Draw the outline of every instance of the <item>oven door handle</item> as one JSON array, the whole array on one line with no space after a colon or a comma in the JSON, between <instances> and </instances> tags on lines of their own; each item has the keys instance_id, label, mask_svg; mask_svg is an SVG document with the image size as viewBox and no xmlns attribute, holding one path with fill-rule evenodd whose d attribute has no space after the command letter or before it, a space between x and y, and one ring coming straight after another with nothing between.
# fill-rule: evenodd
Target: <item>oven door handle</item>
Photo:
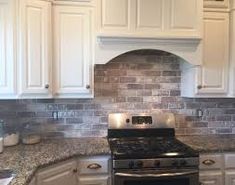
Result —
<instances>
[{"instance_id":1,"label":"oven door handle","mask_svg":"<svg viewBox=\"0 0 235 185\"><path fill-rule=\"evenodd\" d=\"M144 174L140 174L126 173L115 173L115 176L124 177L128 177L143 178L154 177L152 178L168 177L172 177L188 175L198 174L200 172L197 170L192 170L192 171L176 172L165 172L157 174L152 173L146 174L142 175Z\"/></svg>"}]
</instances>

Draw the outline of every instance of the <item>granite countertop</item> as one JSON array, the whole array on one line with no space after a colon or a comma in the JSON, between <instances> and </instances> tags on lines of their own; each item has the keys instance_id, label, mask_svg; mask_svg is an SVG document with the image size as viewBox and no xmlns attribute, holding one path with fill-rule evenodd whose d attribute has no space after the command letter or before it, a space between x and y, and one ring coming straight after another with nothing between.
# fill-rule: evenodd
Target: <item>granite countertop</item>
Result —
<instances>
[{"instance_id":1,"label":"granite countertop","mask_svg":"<svg viewBox=\"0 0 235 185\"><path fill-rule=\"evenodd\" d=\"M5 148L4 153L0 154L0 169L12 169L16 172L16 176L10 184L11 185L25 185L31 180L37 169L78 156L101 155L110 154L109 146L106 138L78 138L76 139L56 139L44 140L40 143L35 145L23 145L21 144L17 146ZM202 153L235 152L235 135L213 135L211 136L177 136L178 139L188 145Z\"/></svg>"},{"instance_id":2,"label":"granite countertop","mask_svg":"<svg viewBox=\"0 0 235 185\"><path fill-rule=\"evenodd\" d=\"M231 152L235 152L235 135L212 135L208 136L178 136L177 138L184 143L190 146L201 153L214 153Z\"/></svg>"},{"instance_id":3,"label":"granite countertop","mask_svg":"<svg viewBox=\"0 0 235 185\"><path fill-rule=\"evenodd\" d=\"M40 143L35 145L23 145L21 144L17 146L5 148L4 152L0 156L0 169L11 169L16 172L16 176L9 185L24 185L29 183L38 168L44 167L54 163L78 156L101 155L108 154L110 153L109 146L106 138L79 138L77 139L64 139L44 140Z\"/></svg>"}]
</instances>

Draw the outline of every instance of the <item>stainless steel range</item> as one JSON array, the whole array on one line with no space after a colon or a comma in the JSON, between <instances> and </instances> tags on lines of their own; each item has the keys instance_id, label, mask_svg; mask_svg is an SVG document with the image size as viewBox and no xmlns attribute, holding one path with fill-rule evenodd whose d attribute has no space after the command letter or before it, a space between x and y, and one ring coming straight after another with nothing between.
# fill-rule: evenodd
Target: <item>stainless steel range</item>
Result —
<instances>
[{"instance_id":1,"label":"stainless steel range","mask_svg":"<svg viewBox=\"0 0 235 185\"><path fill-rule=\"evenodd\" d=\"M112 177L113 185L190 185L199 185L199 174L198 170L199 162L199 153L175 138L175 122L174 115L169 113L155 113L150 115L146 114L131 115L131 114L116 114L109 114L109 121L108 138L112 154L112 165L113 163Z\"/></svg>"}]
</instances>

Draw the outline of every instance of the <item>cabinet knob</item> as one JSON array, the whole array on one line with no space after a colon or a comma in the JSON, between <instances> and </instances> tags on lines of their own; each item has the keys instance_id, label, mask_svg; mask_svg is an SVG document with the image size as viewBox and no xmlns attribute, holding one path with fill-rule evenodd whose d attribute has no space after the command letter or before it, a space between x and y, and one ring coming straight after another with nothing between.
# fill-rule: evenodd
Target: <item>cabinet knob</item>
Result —
<instances>
[{"instance_id":1,"label":"cabinet knob","mask_svg":"<svg viewBox=\"0 0 235 185\"><path fill-rule=\"evenodd\" d=\"M90 85L86 85L86 89L90 89Z\"/></svg>"},{"instance_id":2,"label":"cabinet knob","mask_svg":"<svg viewBox=\"0 0 235 185\"><path fill-rule=\"evenodd\" d=\"M216 161L209 159L207 159L202 162L204 165L210 166L216 163L214 162Z\"/></svg>"},{"instance_id":3,"label":"cabinet knob","mask_svg":"<svg viewBox=\"0 0 235 185\"><path fill-rule=\"evenodd\" d=\"M97 163L94 163L90 164L86 167L89 169L90 169L94 170L99 169L103 167L99 164Z\"/></svg>"},{"instance_id":4,"label":"cabinet knob","mask_svg":"<svg viewBox=\"0 0 235 185\"><path fill-rule=\"evenodd\" d=\"M197 88L198 89L202 89L204 87L202 85L198 85Z\"/></svg>"},{"instance_id":5,"label":"cabinet knob","mask_svg":"<svg viewBox=\"0 0 235 185\"><path fill-rule=\"evenodd\" d=\"M78 171L78 169L76 167L74 170L73 168L73 173L77 173Z\"/></svg>"},{"instance_id":6,"label":"cabinet knob","mask_svg":"<svg viewBox=\"0 0 235 185\"><path fill-rule=\"evenodd\" d=\"M49 88L49 84L46 84L45 87L47 90Z\"/></svg>"}]
</instances>

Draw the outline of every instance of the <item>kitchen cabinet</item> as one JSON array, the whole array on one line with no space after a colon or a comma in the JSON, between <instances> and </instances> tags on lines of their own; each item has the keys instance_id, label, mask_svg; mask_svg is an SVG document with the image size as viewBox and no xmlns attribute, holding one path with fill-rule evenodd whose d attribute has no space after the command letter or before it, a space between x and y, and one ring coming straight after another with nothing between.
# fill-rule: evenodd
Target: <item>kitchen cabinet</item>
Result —
<instances>
[{"instance_id":1,"label":"kitchen cabinet","mask_svg":"<svg viewBox=\"0 0 235 185\"><path fill-rule=\"evenodd\" d=\"M93 15L93 8L87 7L55 5L53 8L53 18L54 26L53 30L54 36L54 61L53 65L54 71L54 80L53 93L55 97L60 97L89 98L93 97L93 40Z\"/></svg>"},{"instance_id":2,"label":"kitchen cabinet","mask_svg":"<svg viewBox=\"0 0 235 185\"><path fill-rule=\"evenodd\" d=\"M235 185L235 154L231 153L227 153L229 154L225 154L225 185Z\"/></svg>"},{"instance_id":3,"label":"kitchen cabinet","mask_svg":"<svg viewBox=\"0 0 235 185\"><path fill-rule=\"evenodd\" d=\"M235 154L233 153L223 153L219 154L204 154L200 155L200 182L204 185L235 185Z\"/></svg>"},{"instance_id":4,"label":"kitchen cabinet","mask_svg":"<svg viewBox=\"0 0 235 185\"><path fill-rule=\"evenodd\" d=\"M200 155L200 167L199 165L200 170L199 177L200 177L200 181L202 184L203 185L223 185L224 183L223 169L224 163L224 156L221 154L203 154L205 155Z\"/></svg>"},{"instance_id":5,"label":"kitchen cabinet","mask_svg":"<svg viewBox=\"0 0 235 185\"><path fill-rule=\"evenodd\" d=\"M16 81L17 77L16 68L16 57L15 59L16 46L14 28L15 30L15 8L14 1L12 0L0 0L0 98L10 99L11 98L15 98L17 93L17 86Z\"/></svg>"},{"instance_id":6,"label":"kitchen cabinet","mask_svg":"<svg viewBox=\"0 0 235 185\"><path fill-rule=\"evenodd\" d=\"M110 185L110 175L111 171L110 162L110 157L108 156L101 156L97 157L88 157L80 158L78 161L79 170L78 174L78 181L80 185Z\"/></svg>"},{"instance_id":7,"label":"kitchen cabinet","mask_svg":"<svg viewBox=\"0 0 235 185\"><path fill-rule=\"evenodd\" d=\"M235 1L233 1L235 0L231 1L231 5L230 20L230 65L229 70L230 68L230 74L229 89L230 95L231 97L235 97Z\"/></svg>"},{"instance_id":8,"label":"kitchen cabinet","mask_svg":"<svg viewBox=\"0 0 235 185\"><path fill-rule=\"evenodd\" d=\"M201 66L192 66L188 64L184 63L182 66L182 96L187 97L227 97L229 93L228 82L229 84L229 13L219 12L204 12L204 26L203 49L203 56L202 61L203 61Z\"/></svg>"},{"instance_id":9,"label":"kitchen cabinet","mask_svg":"<svg viewBox=\"0 0 235 185\"><path fill-rule=\"evenodd\" d=\"M20 90L19 91L19 96L33 98L40 98L38 97L46 98L51 96L51 57L51 2L47 1L33 0L21 0L19 4L19 26L18 30L19 36L19 47L18 51L19 55L19 74L20 78L18 80Z\"/></svg>"},{"instance_id":10,"label":"kitchen cabinet","mask_svg":"<svg viewBox=\"0 0 235 185\"><path fill-rule=\"evenodd\" d=\"M229 0L204 0L204 8L215 8L222 9L220 8L226 9L224 8L229 8Z\"/></svg>"},{"instance_id":11,"label":"kitchen cabinet","mask_svg":"<svg viewBox=\"0 0 235 185\"><path fill-rule=\"evenodd\" d=\"M213 171L211 172L201 172L200 175L200 181L202 184L203 185L222 185L223 183L223 176L222 172L218 171Z\"/></svg>"},{"instance_id":12,"label":"kitchen cabinet","mask_svg":"<svg viewBox=\"0 0 235 185\"><path fill-rule=\"evenodd\" d=\"M111 171L110 164L110 156L91 156L87 157L81 157L77 159L74 159L66 161L56 164L50 166L42 169L37 172L35 180L35 184L40 185L79 185L110 185L110 175Z\"/></svg>"},{"instance_id":13,"label":"kitchen cabinet","mask_svg":"<svg viewBox=\"0 0 235 185\"><path fill-rule=\"evenodd\" d=\"M0 99L19 98L93 98L93 70L94 24L94 3L89 1L79 0L81 1L59 1L37 0L22 0L18 1L12 0L0 0L0 57Z\"/></svg>"},{"instance_id":14,"label":"kitchen cabinet","mask_svg":"<svg viewBox=\"0 0 235 185\"><path fill-rule=\"evenodd\" d=\"M73 185L77 185L77 161L75 160L70 160L72 161L67 161L60 164L53 165L50 167L43 169L37 173L36 177L37 183L37 185L66 185L64 184Z\"/></svg>"},{"instance_id":15,"label":"kitchen cabinet","mask_svg":"<svg viewBox=\"0 0 235 185\"><path fill-rule=\"evenodd\" d=\"M204 95L211 94L213 97L213 94L217 95L226 96L228 92L228 81L229 75L228 71L229 61L229 13L208 12L204 12L204 25L203 58L203 63L199 70L198 92L196 92L200 95Z\"/></svg>"},{"instance_id":16,"label":"kitchen cabinet","mask_svg":"<svg viewBox=\"0 0 235 185\"><path fill-rule=\"evenodd\" d=\"M90 177L83 177L79 178L79 185L109 185L110 183L110 178L107 176L102 177L90 176L92 177L88 176Z\"/></svg>"},{"instance_id":17,"label":"kitchen cabinet","mask_svg":"<svg viewBox=\"0 0 235 185\"><path fill-rule=\"evenodd\" d=\"M98 8L99 12L98 35L102 36L127 37L141 37L164 38L201 38L202 18L202 12L203 4L202 0L178 0L177 3L173 0L127 0L99 0L98 4L100 7Z\"/></svg>"}]
</instances>

